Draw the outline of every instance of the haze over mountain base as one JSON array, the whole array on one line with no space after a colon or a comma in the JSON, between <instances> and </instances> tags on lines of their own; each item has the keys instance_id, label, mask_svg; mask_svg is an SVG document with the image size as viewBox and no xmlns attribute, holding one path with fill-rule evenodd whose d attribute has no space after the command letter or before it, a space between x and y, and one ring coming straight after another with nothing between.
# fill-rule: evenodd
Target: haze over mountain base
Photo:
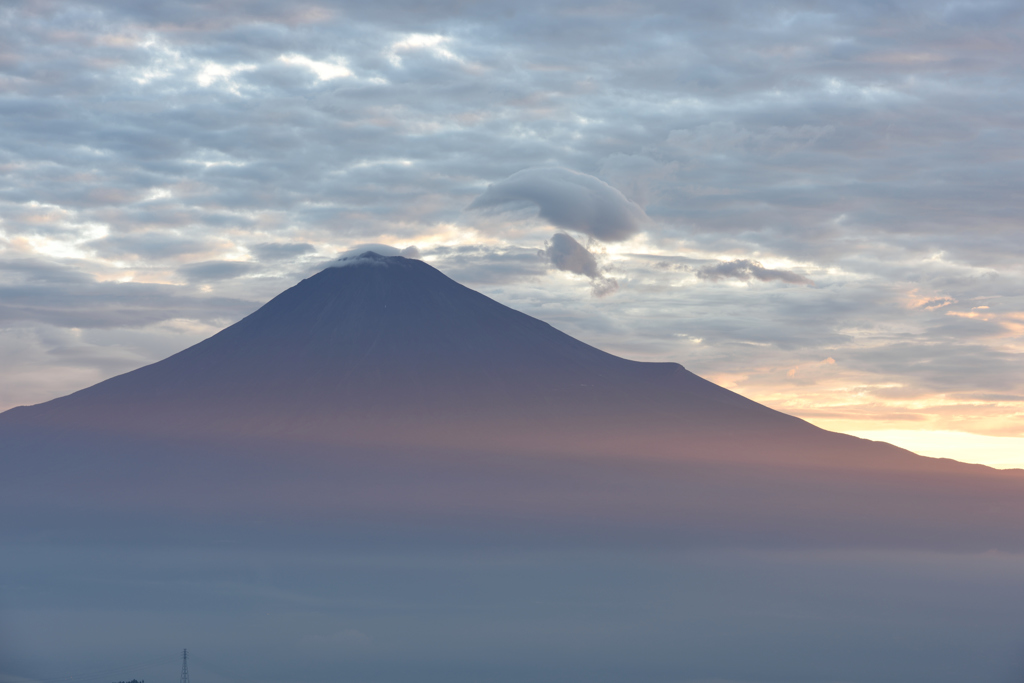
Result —
<instances>
[{"instance_id":1,"label":"haze over mountain base","mask_svg":"<svg viewBox=\"0 0 1024 683\"><path fill-rule=\"evenodd\" d=\"M182 540L145 545L60 545L4 546L4 583L19 590L4 592L1 623L3 672L36 680L52 680L97 669L116 672L101 680L176 681L181 646L189 646L192 681L495 681L725 681L794 682L870 681L887 683L988 681L1010 683L1021 676L1022 557L1015 554L951 554L850 550L688 550L433 546L408 542L401 547L363 543L246 545L225 536L211 543Z\"/></svg>"}]
</instances>

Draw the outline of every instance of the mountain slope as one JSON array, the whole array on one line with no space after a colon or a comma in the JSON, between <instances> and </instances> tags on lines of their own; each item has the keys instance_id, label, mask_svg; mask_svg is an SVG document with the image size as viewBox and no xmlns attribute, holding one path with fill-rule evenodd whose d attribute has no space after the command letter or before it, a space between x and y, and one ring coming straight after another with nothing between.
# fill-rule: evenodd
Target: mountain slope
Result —
<instances>
[{"instance_id":1,"label":"mountain slope","mask_svg":"<svg viewBox=\"0 0 1024 683\"><path fill-rule=\"evenodd\" d=\"M824 431L707 382L674 363L644 363L622 359L580 342L545 323L507 307L457 283L422 261L368 252L308 278L278 296L246 318L206 340L171 357L53 401L0 413L0 429L84 430L95 433L158 437L268 438L307 443L441 447L496 452L514 450L785 463L796 462L845 467L948 468L950 463L921 459L897 448Z\"/></svg>"}]
</instances>

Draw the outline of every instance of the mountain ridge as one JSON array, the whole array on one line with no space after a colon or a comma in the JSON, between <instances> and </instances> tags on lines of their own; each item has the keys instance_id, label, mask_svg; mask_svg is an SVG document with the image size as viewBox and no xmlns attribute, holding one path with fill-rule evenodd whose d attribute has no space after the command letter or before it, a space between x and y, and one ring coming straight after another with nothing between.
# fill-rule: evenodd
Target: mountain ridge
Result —
<instances>
[{"instance_id":1,"label":"mountain ridge","mask_svg":"<svg viewBox=\"0 0 1024 683\"><path fill-rule=\"evenodd\" d=\"M697 459L803 463L827 466L921 467L923 460L902 449L829 432L706 381L677 364L633 361L607 353L455 282L425 262L368 251L299 282L232 326L172 356L57 399L0 413L0 429L43 429L159 437L266 438L341 445L420 445L484 451L566 452ZM928 467L946 467L933 459Z\"/></svg>"}]
</instances>

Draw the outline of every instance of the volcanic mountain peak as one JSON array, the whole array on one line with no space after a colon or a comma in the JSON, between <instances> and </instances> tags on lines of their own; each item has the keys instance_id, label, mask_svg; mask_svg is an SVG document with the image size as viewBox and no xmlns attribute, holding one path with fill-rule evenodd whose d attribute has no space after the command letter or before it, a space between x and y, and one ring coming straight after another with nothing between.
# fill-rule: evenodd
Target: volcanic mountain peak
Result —
<instances>
[{"instance_id":1,"label":"volcanic mountain peak","mask_svg":"<svg viewBox=\"0 0 1024 683\"><path fill-rule=\"evenodd\" d=\"M290 288L238 323L171 357L44 404L14 409L0 416L0 425L33 425L50 428L227 438L258 435L336 443L398 442L495 450L519 449L588 452L612 450L683 457L786 458L809 449L792 445L829 437L832 451L859 440L830 434L701 379L675 363L642 363L610 355L457 283L423 261L368 250L349 256Z\"/></svg>"},{"instance_id":2,"label":"volcanic mountain peak","mask_svg":"<svg viewBox=\"0 0 1024 683\"><path fill-rule=\"evenodd\" d=\"M394 262L395 259L411 260L413 259L406 259L398 253L379 253L385 250L378 248L384 245L380 245L372 249L351 251L343 255L327 266L329 268L344 267L354 265L387 265Z\"/></svg>"}]
</instances>

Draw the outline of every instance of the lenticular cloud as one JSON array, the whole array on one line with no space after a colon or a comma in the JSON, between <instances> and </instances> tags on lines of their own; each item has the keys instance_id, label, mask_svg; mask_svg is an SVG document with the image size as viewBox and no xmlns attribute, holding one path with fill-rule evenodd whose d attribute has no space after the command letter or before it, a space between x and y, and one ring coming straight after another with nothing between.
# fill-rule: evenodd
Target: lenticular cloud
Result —
<instances>
[{"instance_id":1,"label":"lenticular cloud","mask_svg":"<svg viewBox=\"0 0 1024 683\"><path fill-rule=\"evenodd\" d=\"M624 196L620 191L596 177L563 168L531 168L520 171L501 181L490 185L484 193L470 204L469 209L506 209L525 202L536 204L539 209L539 216L557 227L582 233L603 241L613 242L626 240L641 231L648 218L642 208Z\"/></svg>"}]
</instances>

